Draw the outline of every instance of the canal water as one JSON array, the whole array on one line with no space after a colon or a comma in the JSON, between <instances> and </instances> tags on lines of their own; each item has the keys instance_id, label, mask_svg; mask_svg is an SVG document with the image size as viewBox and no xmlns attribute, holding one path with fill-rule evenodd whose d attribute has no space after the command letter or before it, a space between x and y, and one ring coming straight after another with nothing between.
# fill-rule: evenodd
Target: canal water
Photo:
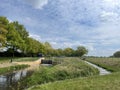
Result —
<instances>
[{"instance_id":1,"label":"canal water","mask_svg":"<svg viewBox=\"0 0 120 90\"><path fill-rule=\"evenodd\" d=\"M87 61L85 61L85 62L94 67L98 69L100 73L100 75L106 75L112 73L103 68L91 63Z\"/></svg>"},{"instance_id":2,"label":"canal water","mask_svg":"<svg viewBox=\"0 0 120 90\"><path fill-rule=\"evenodd\" d=\"M16 72L4 75L0 75L0 90L23 90L25 87L25 86L19 83L19 81L24 79L32 75L33 71L22 70L17 72ZM21 85L22 85L22 86L21 87ZM18 89L18 88L19 88L20 89Z\"/></svg>"}]
</instances>

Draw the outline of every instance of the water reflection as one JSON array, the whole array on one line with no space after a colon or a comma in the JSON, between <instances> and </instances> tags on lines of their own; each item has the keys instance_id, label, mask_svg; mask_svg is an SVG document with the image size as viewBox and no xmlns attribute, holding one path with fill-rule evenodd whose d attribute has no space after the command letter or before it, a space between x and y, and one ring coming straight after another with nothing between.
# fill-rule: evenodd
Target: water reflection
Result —
<instances>
[{"instance_id":1,"label":"water reflection","mask_svg":"<svg viewBox=\"0 0 120 90\"><path fill-rule=\"evenodd\" d=\"M22 70L24 71L20 71L13 73L5 75L1 75L0 78L0 90L17 90L19 86L19 85L18 81L22 79L31 75L32 73L32 71Z\"/></svg>"}]
</instances>

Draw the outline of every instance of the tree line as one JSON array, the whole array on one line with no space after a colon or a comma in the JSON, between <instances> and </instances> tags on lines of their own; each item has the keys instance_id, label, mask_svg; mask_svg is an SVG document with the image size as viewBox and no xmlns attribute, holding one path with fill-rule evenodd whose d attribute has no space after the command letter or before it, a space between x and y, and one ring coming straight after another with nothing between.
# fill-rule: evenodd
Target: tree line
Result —
<instances>
[{"instance_id":1,"label":"tree line","mask_svg":"<svg viewBox=\"0 0 120 90\"><path fill-rule=\"evenodd\" d=\"M0 56L14 56L12 57L17 56L36 56L41 53L42 54L46 56L83 56L83 55L88 53L88 51L85 47L81 46L78 46L77 49L73 49L68 47L69 48L61 49L55 49L51 46L49 42L41 43L43 42L38 41L33 38L29 37L29 34L25 27L17 21L10 22L6 17L0 16L0 48L6 47L5 48L7 49L3 52L0 52Z\"/></svg>"}]
</instances>

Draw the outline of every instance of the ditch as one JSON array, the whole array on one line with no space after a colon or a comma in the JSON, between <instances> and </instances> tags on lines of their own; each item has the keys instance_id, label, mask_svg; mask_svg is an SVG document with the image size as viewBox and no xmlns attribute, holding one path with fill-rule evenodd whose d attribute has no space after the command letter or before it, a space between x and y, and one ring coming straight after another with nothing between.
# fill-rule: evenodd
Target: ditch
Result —
<instances>
[{"instance_id":1,"label":"ditch","mask_svg":"<svg viewBox=\"0 0 120 90\"><path fill-rule=\"evenodd\" d=\"M20 71L15 72L4 75L0 75L0 90L22 90L26 88L26 85L22 85L22 83L20 83L21 81L32 75L33 71L24 70L20 70Z\"/></svg>"}]
</instances>

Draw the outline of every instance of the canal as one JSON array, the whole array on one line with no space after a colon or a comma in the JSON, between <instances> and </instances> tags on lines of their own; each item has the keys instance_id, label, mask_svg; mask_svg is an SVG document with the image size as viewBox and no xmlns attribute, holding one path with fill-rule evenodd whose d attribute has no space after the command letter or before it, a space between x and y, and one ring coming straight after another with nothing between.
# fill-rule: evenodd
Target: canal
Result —
<instances>
[{"instance_id":1,"label":"canal","mask_svg":"<svg viewBox=\"0 0 120 90\"><path fill-rule=\"evenodd\" d=\"M100 75L106 75L111 73L112 72L108 71L105 69L94 64L87 61L85 61L86 63L98 69L100 73Z\"/></svg>"},{"instance_id":2,"label":"canal","mask_svg":"<svg viewBox=\"0 0 120 90\"><path fill-rule=\"evenodd\" d=\"M11 73L4 75L0 75L0 90L22 90L26 88L27 87L19 82L22 80L23 80L32 75L33 71L24 70L20 70L22 71L19 71Z\"/></svg>"}]
</instances>

